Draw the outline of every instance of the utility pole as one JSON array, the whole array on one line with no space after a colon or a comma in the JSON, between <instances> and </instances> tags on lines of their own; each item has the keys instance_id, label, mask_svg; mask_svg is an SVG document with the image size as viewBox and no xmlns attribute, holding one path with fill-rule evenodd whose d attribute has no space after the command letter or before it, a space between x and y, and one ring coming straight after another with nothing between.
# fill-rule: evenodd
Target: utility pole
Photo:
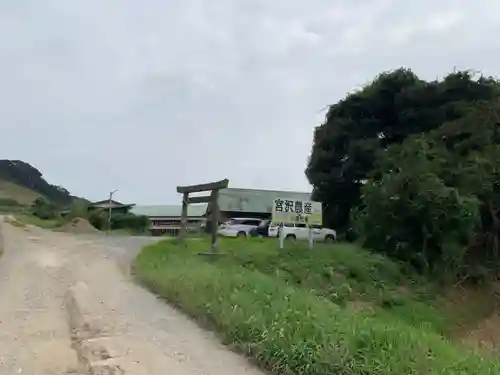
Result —
<instances>
[{"instance_id":1,"label":"utility pole","mask_svg":"<svg viewBox=\"0 0 500 375\"><path fill-rule=\"evenodd\" d=\"M112 206L112 196L118 191L116 190L109 192L108 212L108 229L107 233L109 236L111 229L111 223L112 209L111 204Z\"/></svg>"}]
</instances>

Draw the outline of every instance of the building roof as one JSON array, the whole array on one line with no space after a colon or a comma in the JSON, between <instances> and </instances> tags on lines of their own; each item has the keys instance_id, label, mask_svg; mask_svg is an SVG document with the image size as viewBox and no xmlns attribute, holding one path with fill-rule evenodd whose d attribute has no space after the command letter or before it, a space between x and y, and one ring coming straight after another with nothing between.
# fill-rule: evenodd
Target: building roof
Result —
<instances>
[{"instance_id":1,"label":"building roof","mask_svg":"<svg viewBox=\"0 0 500 375\"><path fill-rule=\"evenodd\" d=\"M273 200L277 198L282 198L307 201L311 199L311 193L284 191L266 190L228 188L220 190L219 196L219 206L221 211L231 212L252 213L271 213L272 209ZM147 206L136 206L132 208L130 212L137 215L144 215L150 217L180 217L182 208L181 205L151 205ZM197 204L188 204L188 217L203 217L207 212L208 203L201 203Z\"/></svg>"},{"instance_id":2,"label":"building roof","mask_svg":"<svg viewBox=\"0 0 500 375\"><path fill-rule=\"evenodd\" d=\"M111 200L111 202L108 198L107 200L103 200L95 202L90 203L88 207L108 208L111 206L112 208L125 207L132 207L136 205L134 204L124 204L120 202L113 200Z\"/></svg>"},{"instance_id":3,"label":"building roof","mask_svg":"<svg viewBox=\"0 0 500 375\"><path fill-rule=\"evenodd\" d=\"M132 208L130 212L136 215L144 215L150 217L180 217L182 212L182 205L149 205L147 206L136 206ZM198 204L188 204L188 217L200 217L204 216L207 210L208 204L204 203Z\"/></svg>"},{"instance_id":4,"label":"building roof","mask_svg":"<svg viewBox=\"0 0 500 375\"><path fill-rule=\"evenodd\" d=\"M285 191L265 190L249 189L227 188L220 190L219 196L219 206L221 211L241 212L264 213L272 213L272 208L273 200L277 198L285 198L293 200L299 200L306 201L311 199L311 193Z\"/></svg>"}]
</instances>

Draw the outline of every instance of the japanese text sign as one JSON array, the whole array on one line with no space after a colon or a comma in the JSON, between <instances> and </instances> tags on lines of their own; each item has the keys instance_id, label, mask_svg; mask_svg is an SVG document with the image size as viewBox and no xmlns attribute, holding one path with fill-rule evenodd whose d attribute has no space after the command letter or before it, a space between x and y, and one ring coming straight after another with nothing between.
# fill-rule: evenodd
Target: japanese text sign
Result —
<instances>
[{"instance_id":1,"label":"japanese text sign","mask_svg":"<svg viewBox=\"0 0 500 375\"><path fill-rule=\"evenodd\" d=\"M278 223L300 223L314 225L322 225L322 204L319 202L311 201L293 200L285 198L278 198L273 200L272 215L272 221Z\"/></svg>"}]
</instances>

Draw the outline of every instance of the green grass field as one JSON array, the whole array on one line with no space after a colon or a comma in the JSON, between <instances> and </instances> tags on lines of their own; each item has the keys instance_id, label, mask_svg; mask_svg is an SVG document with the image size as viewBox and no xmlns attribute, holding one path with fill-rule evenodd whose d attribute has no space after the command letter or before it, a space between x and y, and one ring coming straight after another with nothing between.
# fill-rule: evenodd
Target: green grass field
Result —
<instances>
[{"instance_id":1,"label":"green grass field","mask_svg":"<svg viewBox=\"0 0 500 375\"><path fill-rule=\"evenodd\" d=\"M385 258L350 245L316 245L313 251L308 250L306 244L287 244L286 250L279 250L277 241L268 239L220 240L221 254L216 259L199 256L198 252L207 250L210 244L203 240L189 240L186 248L175 241L164 241L144 249L137 258L134 267L137 277L154 292L162 296L207 327L216 331L224 341L234 349L250 357L264 368L278 374L348 374L352 375L385 374L500 374L500 362L455 344L445 337L465 316L460 310L447 308L445 300L438 294L435 286L415 276L405 273L403 267Z\"/></svg>"}]
</instances>

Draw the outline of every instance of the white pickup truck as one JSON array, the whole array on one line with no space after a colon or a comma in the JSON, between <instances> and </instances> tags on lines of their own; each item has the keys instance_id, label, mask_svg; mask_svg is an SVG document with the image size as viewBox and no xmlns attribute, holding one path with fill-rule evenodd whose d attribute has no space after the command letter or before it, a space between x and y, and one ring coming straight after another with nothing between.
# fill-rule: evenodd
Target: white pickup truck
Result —
<instances>
[{"instance_id":1,"label":"white pickup truck","mask_svg":"<svg viewBox=\"0 0 500 375\"><path fill-rule=\"evenodd\" d=\"M280 228L279 223L271 223L269 230L269 237L278 237L280 229L284 230L284 235L285 239L290 240L307 240L309 237L309 230L305 224L284 223L283 227ZM335 242L337 235L335 230L314 225L312 225L313 239L316 242Z\"/></svg>"}]
</instances>

